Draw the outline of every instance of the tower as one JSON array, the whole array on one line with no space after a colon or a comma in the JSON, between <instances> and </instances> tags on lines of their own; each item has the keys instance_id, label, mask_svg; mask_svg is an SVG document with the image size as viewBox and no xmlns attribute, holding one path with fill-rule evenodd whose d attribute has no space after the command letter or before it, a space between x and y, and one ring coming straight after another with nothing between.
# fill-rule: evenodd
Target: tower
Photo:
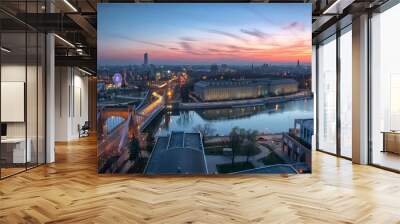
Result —
<instances>
[{"instance_id":1,"label":"tower","mask_svg":"<svg viewBox=\"0 0 400 224\"><path fill-rule=\"evenodd\" d=\"M146 53L148 52L144 53L144 65L147 66L148 64L148 53Z\"/></svg>"}]
</instances>

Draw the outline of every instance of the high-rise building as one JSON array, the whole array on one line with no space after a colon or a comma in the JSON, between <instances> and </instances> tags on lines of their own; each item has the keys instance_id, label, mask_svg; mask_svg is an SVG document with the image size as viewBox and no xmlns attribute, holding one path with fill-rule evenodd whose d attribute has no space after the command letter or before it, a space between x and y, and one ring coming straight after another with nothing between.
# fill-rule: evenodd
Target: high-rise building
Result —
<instances>
[{"instance_id":1,"label":"high-rise building","mask_svg":"<svg viewBox=\"0 0 400 224\"><path fill-rule=\"evenodd\" d=\"M148 53L146 53L148 52L144 53L144 65L147 66L148 64Z\"/></svg>"},{"instance_id":2,"label":"high-rise building","mask_svg":"<svg viewBox=\"0 0 400 224\"><path fill-rule=\"evenodd\" d=\"M210 72L215 75L216 74L218 73L218 65L216 64L212 64L210 68Z\"/></svg>"}]
</instances>

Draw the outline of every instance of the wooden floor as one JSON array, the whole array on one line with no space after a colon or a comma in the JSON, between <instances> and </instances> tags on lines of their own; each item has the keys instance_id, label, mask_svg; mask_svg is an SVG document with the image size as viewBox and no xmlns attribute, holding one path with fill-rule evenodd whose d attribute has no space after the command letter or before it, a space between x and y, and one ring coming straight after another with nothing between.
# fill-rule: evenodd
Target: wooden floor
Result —
<instances>
[{"instance_id":1,"label":"wooden floor","mask_svg":"<svg viewBox=\"0 0 400 224\"><path fill-rule=\"evenodd\" d=\"M400 175L368 166L353 165L348 161L318 152L313 153L313 175L276 176L182 177L151 178L130 176L99 176L96 172L96 146L94 138L88 138L79 142L57 145L57 163L37 168L0 181L0 223L174 223L350 223L400 223Z\"/></svg>"},{"instance_id":2,"label":"wooden floor","mask_svg":"<svg viewBox=\"0 0 400 224\"><path fill-rule=\"evenodd\" d=\"M383 152L376 150L373 155L373 160L374 164L380 165L386 167L397 170L400 170L400 155L398 154L393 153L389 152Z\"/></svg>"}]
</instances>

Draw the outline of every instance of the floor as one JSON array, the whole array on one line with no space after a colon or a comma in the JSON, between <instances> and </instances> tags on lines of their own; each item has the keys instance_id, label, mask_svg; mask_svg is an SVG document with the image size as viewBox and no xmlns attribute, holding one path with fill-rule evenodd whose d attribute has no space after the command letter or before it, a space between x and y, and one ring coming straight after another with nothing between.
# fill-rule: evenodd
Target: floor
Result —
<instances>
[{"instance_id":1,"label":"floor","mask_svg":"<svg viewBox=\"0 0 400 224\"><path fill-rule=\"evenodd\" d=\"M0 169L1 174L1 178L7 177L24 171L27 169L35 168L36 164L28 164L27 168L25 168L25 165L19 165L19 167L14 167L0 168L1 170Z\"/></svg>"},{"instance_id":2,"label":"floor","mask_svg":"<svg viewBox=\"0 0 400 224\"><path fill-rule=\"evenodd\" d=\"M338 158L319 152L313 153L313 174L287 176L283 175L258 176L190 177L152 177L97 175L96 170L96 138L85 138L84 140L57 145L57 163L40 167L0 181L0 223L172 223L381 223L400 223L400 175L369 166L352 165L350 161Z\"/></svg>"},{"instance_id":3,"label":"floor","mask_svg":"<svg viewBox=\"0 0 400 224\"><path fill-rule=\"evenodd\" d=\"M25 171L25 168L0 168L1 170L1 177L6 177L20 172Z\"/></svg>"},{"instance_id":4,"label":"floor","mask_svg":"<svg viewBox=\"0 0 400 224\"><path fill-rule=\"evenodd\" d=\"M391 169L400 170L400 155L398 154L393 153L389 152L382 152L378 150L375 150L373 154L373 163L379 165L391 168Z\"/></svg>"}]
</instances>

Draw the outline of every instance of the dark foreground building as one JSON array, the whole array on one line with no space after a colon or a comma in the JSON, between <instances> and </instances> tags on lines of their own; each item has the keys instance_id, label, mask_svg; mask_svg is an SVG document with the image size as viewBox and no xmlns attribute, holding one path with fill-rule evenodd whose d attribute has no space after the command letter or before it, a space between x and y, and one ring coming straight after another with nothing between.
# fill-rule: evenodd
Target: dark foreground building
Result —
<instances>
[{"instance_id":1,"label":"dark foreground building","mask_svg":"<svg viewBox=\"0 0 400 224\"><path fill-rule=\"evenodd\" d=\"M296 119L294 123L294 128L290 129L289 133L283 133L282 143L282 151L289 157L297 171L301 173L305 172L307 173L311 172L311 168L312 164L311 158L312 154L311 149L311 138L313 134L313 119Z\"/></svg>"},{"instance_id":2,"label":"dark foreground building","mask_svg":"<svg viewBox=\"0 0 400 224\"><path fill-rule=\"evenodd\" d=\"M158 138L144 172L146 174L207 174L208 172L200 133L173 132L168 136L162 136Z\"/></svg>"}]
</instances>

